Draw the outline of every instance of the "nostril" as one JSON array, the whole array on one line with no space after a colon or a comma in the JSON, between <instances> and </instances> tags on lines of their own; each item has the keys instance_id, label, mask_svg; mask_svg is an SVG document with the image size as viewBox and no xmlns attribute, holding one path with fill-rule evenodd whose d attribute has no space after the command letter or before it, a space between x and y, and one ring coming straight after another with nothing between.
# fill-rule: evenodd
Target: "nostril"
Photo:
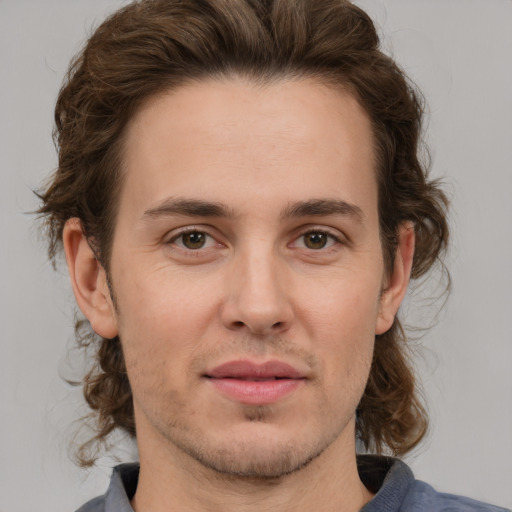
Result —
<instances>
[{"instance_id":1,"label":"nostril","mask_svg":"<svg viewBox=\"0 0 512 512\"><path fill-rule=\"evenodd\" d=\"M279 321L281 322L277 322L272 325L272 328L277 329L277 328L281 328L283 324L283 322Z\"/></svg>"}]
</instances>

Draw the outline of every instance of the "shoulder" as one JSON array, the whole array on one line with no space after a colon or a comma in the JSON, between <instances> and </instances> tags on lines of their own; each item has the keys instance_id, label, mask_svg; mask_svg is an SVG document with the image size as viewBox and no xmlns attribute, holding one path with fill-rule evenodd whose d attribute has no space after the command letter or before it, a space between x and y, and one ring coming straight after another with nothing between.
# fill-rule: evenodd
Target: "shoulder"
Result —
<instances>
[{"instance_id":1,"label":"shoulder","mask_svg":"<svg viewBox=\"0 0 512 512\"><path fill-rule=\"evenodd\" d=\"M410 468L402 461L393 458L373 455L361 455L357 458L359 475L362 481L371 492L375 493L374 497L360 512L512 512L511 510L491 505L468 498L436 491L433 487L422 481L416 480Z\"/></svg>"},{"instance_id":2,"label":"shoulder","mask_svg":"<svg viewBox=\"0 0 512 512\"><path fill-rule=\"evenodd\" d=\"M104 495L95 498L89 501L79 508L76 512L105 512L105 497Z\"/></svg>"},{"instance_id":3,"label":"shoulder","mask_svg":"<svg viewBox=\"0 0 512 512\"><path fill-rule=\"evenodd\" d=\"M434 512L510 512L510 510L485 503L469 498L451 494L438 492L428 484L419 480L415 480L410 487L400 509L401 512L421 512L425 511Z\"/></svg>"}]
</instances>

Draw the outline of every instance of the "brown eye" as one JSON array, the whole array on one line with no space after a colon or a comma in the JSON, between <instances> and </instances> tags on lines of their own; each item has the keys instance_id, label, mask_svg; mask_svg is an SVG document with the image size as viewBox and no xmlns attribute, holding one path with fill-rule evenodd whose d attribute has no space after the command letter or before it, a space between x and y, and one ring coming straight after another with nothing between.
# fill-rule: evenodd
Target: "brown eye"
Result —
<instances>
[{"instance_id":1,"label":"brown eye","mask_svg":"<svg viewBox=\"0 0 512 512\"><path fill-rule=\"evenodd\" d=\"M183 246L189 249L199 249L203 248L206 243L207 236L205 233L199 232L194 231L194 232L185 233L181 235L182 242Z\"/></svg>"},{"instance_id":2,"label":"brown eye","mask_svg":"<svg viewBox=\"0 0 512 512\"><path fill-rule=\"evenodd\" d=\"M307 248L312 249L323 249L327 244L329 239L329 235L325 233L319 232L311 232L303 235L304 239L304 244Z\"/></svg>"}]
</instances>

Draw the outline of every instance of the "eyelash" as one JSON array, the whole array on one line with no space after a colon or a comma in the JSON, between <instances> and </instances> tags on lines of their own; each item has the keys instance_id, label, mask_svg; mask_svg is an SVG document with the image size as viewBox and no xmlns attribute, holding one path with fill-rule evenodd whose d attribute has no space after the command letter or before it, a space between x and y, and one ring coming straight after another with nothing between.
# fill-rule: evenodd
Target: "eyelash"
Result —
<instances>
[{"instance_id":1,"label":"eyelash","mask_svg":"<svg viewBox=\"0 0 512 512\"><path fill-rule=\"evenodd\" d=\"M339 244L345 243L340 239L340 237L336 235L331 232L321 228L316 229L314 228L309 228L309 229L299 234L298 238L295 238L294 243L298 240L305 237L309 235L324 235L329 239L334 242L334 243L327 247L322 247L317 249L305 248L312 251L317 252L323 251L323 252L327 251L335 246Z\"/></svg>"},{"instance_id":2,"label":"eyelash","mask_svg":"<svg viewBox=\"0 0 512 512\"><path fill-rule=\"evenodd\" d=\"M181 250L186 251L190 253L195 253L199 252L202 247L197 249L191 249L183 246L183 247L176 244L177 240L187 235L196 234L194 233L205 235L207 239L210 239L216 241L216 239L206 231L202 229L195 227L187 227L182 229L179 233L173 235L166 243L168 245L174 245Z\"/></svg>"},{"instance_id":3,"label":"eyelash","mask_svg":"<svg viewBox=\"0 0 512 512\"><path fill-rule=\"evenodd\" d=\"M315 249L305 247L301 248L315 252L325 252L334 249L338 244L346 245L346 242L336 235L329 231L322 228L310 228L298 234L291 244L297 243L297 241L304 238L309 235L322 235L326 236L328 240L326 245L330 239L333 243L326 247L322 247ZM196 253L198 255L205 250L209 249L209 247L199 247L195 249L185 247L182 241L182 245L176 244L176 241L185 236L190 235L195 233L205 235L207 240L210 239L216 241L216 238L203 229L199 229L198 227L185 227L178 233L172 236L165 244L174 245L180 250L192 254Z\"/></svg>"}]
</instances>

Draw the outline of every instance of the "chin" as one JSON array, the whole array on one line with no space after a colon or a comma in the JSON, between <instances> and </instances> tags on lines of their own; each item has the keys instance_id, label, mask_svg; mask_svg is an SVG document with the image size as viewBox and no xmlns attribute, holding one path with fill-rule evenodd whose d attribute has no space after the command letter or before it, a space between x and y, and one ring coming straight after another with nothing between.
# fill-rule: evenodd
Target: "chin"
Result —
<instances>
[{"instance_id":1,"label":"chin","mask_svg":"<svg viewBox=\"0 0 512 512\"><path fill-rule=\"evenodd\" d=\"M301 470L322 453L323 449L309 449L299 448L295 445L271 446L267 442L265 447L258 442L245 441L241 443L234 443L228 448L217 448L213 450L196 450L189 446L186 453L206 468L214 471L220 475L237 479L258 480L278 480L286 476Z\"/></svg>"},{"instance_id":2,"label":"chin","mask_svg":"<svg viewBox=\"0 0 512 512\"><path fill-rule=\"evenodd\" d=\"M252 421L246 424L238 431L223 431L220 436L211 435L198 435L191 439L188 435L172 436L172 439L168 438L177 448L203 467L214 471L219 477L228 478L267 481L278 480L293 473L300 471L306 467L334 442L338 436L334 435L321 439L316 438L313 442L305 432L296 432L295 436L288 428L284 433L269 425L262 424L257 416L263 412L257 408L251 408Z\"/></svg>"}]
</instances>

